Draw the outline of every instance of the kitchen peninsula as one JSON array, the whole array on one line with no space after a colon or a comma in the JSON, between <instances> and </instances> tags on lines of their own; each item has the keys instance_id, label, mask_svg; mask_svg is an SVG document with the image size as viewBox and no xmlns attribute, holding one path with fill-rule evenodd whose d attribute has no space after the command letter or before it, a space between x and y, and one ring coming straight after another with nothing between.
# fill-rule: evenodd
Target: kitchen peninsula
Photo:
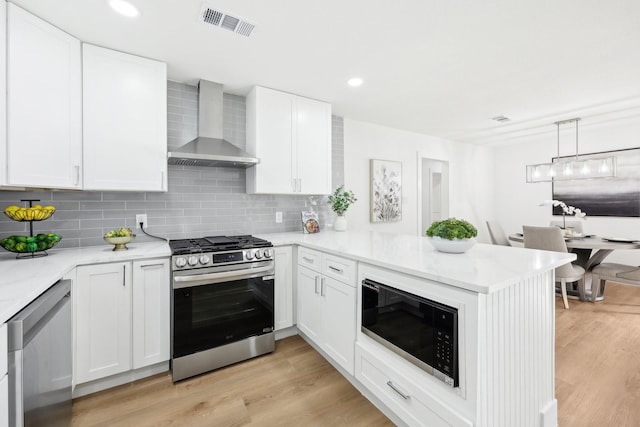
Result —
<instances>
[{"instance_id":1,"label":"kitchen peninsula","mask_svg":"<svg viewBox=\"0 0 640 427\"><path fill-rule=\"evenodd\" d=\"M285 233L259 235L276 246L276 265L289 265L290 288L297 299L290 299L294 315L294 328L368 398L396 423L412 425L495 426L556 426L557 406L554 389L554 268L575 259L576 255L478 244L464 254L446 254L435 251L425 237L354 231L342 232L323 231L317 234ZM455 308L458 314L457 333L459 380L455 386L442 381L365 334L361 330L362 306L361 282L366 279L391 286L404 292ZM29 302L27 296L35 296L78 265L170 256L166 243L138 243L122 253L115 253L104 247L53 250L47 258L17 261L9 254L0 256L2 317L4 322ZM279 248L290 248L285 263L278 257Z\"/></svg>"},{"instance_id":2,"label":"kitchen peninsula","mask_svg":"<svg viewBox=\"0 0 640 427\"><path fill-rule=\"evenodd\" d=\"M396 423L412 425L447 426L532 426L555 427L557 423L557 405L554 388L554 309L554 269L575 259L575 254L478 244L462 255L437 252L425 237L371 232L347 231L312 234L290 233L261 235L276 245L295 245L298 253L296 282L298 311L297 327L300 334L326 357L365 395ZM391 286L401 291L456 308L458 315L457 331L459 383L455 388L437 379L406 359L404 352L396 352L362 332L363 301L361 285L365 279ZM355 288L350 294L343 285L342 303L329 307L323 320L335 326L331 333L343 335L343 353L337 352L340 342L325 342L313 334L314 329L305 326L306 313L305 300L308 294L330 295L331 287L339 285L333 278ZM353 362L349 364L348 332L352 332Z\"/></svg>"}]
</instances>

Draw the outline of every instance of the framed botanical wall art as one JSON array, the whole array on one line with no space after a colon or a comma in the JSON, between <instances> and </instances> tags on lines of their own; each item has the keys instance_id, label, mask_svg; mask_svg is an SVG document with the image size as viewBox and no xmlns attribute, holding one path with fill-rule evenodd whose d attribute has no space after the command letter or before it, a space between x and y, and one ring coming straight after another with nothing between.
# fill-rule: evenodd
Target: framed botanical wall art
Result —
<instances>
[{"instance_id":1,"label":"framed botanical wall art","mask_svg":"<svg viewBox=\"0 0 640 427\"><path fill-rule=\"evenodd\" d=\"M552 195L553 199L562 201L566 204L580 209L587 214L587 218L593 216L640 217L640 148L629 149L580 155L580 159L595 158L616 155L616 177L573 180L565 181L554 181L552 187ZM553 210L553 215L562 215L562 210L556 206Z\"/></svg>"},{"instance_id":2,"label":"framed botanical wall art","mask_svg":"<svg viewBox=\"0 0 640 427\"><path fill-rule=\"evenodd\" d=\"M402 184L402 163L393 161L370 159L370 177L371 181L370 200L370 220L375 223L382 222L392 222L401 220Z\"/></svg>"}]
</instances>

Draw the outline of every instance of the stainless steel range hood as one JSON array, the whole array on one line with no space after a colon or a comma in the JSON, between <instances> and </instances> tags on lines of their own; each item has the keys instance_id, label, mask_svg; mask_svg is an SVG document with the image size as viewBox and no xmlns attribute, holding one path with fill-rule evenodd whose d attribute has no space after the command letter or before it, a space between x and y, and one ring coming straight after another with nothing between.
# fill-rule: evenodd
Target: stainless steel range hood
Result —
<instances>
[{"instance_id":1,"label":"stainless steel range hood","mask_svg":"<svg viewBox=\"0 0 640 427\"><path fill-rule=\"evenodd\" d=\"M259 160L232 144L222 139L223 135L223 92L221 84L200 80L199 85L199 137L192 141L168 153L168 164L173 165L200 166L213 166L246 168L254 166L259 163Z\"/></svg>"}]
</instances>

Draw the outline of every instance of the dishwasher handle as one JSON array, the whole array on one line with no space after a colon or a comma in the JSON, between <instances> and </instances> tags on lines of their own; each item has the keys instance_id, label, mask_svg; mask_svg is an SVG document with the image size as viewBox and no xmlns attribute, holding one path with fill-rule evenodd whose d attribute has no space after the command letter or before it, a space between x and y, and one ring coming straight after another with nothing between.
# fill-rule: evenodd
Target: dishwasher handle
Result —
<instances>
[{"instance_id":1,"label":"dishwasher handle","mask_svg":"<svg viewBox=\"0 0 640 427\"><path fill-rule=\"evenodd\" d=\"M47 321L57 313L63 305L67 303L71 292L71 280L60 280L43 293L8 321L8 351L22 350L25 346Z\"/></svg>"}]
</instances>

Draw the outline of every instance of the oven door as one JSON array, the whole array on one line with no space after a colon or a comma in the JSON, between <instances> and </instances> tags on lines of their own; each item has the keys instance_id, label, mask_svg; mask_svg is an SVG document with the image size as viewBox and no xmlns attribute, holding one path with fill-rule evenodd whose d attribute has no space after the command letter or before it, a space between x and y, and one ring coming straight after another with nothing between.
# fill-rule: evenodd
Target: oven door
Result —
<instances>
[{"instance_id":1,"label":"oven door","mask_svg":"<svg viewBox=\"0 0 640 427\"><path fill-rule=\"evenodd\" d=\"M178 275L174 274L173 305L173 342L172 357L177 358L242 340L249 337L270 333L274 330L274 281L273 270L261 268L250 273L237 271L231 272Z\"/></svg>"}]
</instances>

